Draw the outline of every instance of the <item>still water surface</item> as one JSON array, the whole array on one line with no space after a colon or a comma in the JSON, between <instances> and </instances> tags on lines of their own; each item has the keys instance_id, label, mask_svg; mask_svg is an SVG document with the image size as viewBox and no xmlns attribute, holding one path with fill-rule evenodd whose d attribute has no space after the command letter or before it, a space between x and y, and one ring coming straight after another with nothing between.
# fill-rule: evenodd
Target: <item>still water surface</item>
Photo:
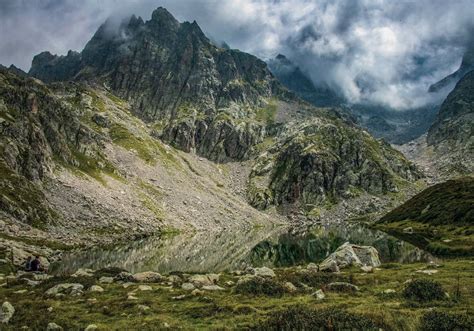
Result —
<instances>
[{"instance_id":1,"label":"still water surface","mask_svg":"<svg viewBox=\"0 0 474 331\"><path fill-rule=\"evenodd\" d=\"M380 231L369 229L359 224L344 224L340 225L314 226L308 228L277 227L249 228L231 228L220 230L178 234L173 236L155 237L118 245L113 248L94 248L83 251L65 254L61 262L52 267L54 273L71 273L80 268L98 269L113 266L123 268L131 272L154 271L165 273L173 271L208 273L239 269L249 265L258 266L280 267L306 264L310 262L319 262L346 241L357 244L374 246L379 252L382 262L397 262L402 263L433 260L433 256L410 244Z\"/></svg>"}]
</instances>

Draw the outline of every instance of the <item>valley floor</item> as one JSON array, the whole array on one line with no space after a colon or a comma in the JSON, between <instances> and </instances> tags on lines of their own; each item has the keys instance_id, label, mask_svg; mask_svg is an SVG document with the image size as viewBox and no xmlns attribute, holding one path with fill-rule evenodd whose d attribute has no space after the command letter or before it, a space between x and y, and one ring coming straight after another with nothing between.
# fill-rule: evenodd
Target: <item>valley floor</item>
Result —
<instances>
[{"instance_id":1,"label":"valley floor","mask_svg":"<svg viewBox=\"0 0 474 331\"><path fill-rule=\"evenodd\" d=\"M2 278L5 284L0 287L0 297L14 306L15 312L9 324L2 326L2 330L17 330L21 329L46 330L48 323L55 323L66 330L83 330L93 324L100 330L133 330L182 329L186 330L211 329L311 329L320 324L312 320L318 316L327 316L323 323L335 323L336 329L350 325L352 329L377 327L386 330L409 330L430 329L430 323L438 323L437 327L451 329L450 323L463 323L464 327L473 328L472 313L474 298L474 260L465 259L461 260L446 260L439 264L385 264L369 273L353 268L340 273L324 273L301 267L275 269L276 277L252 286L239 286L239 276L234 273L222 273L215 288L195 290L182 288L182 284L190 275L175 274L153 283L98 283L102 276L112 276L119 271L105 270L95 272L93 276L51 278L34 287L27 286L22 280ZM423 302L408 300L403 295L404 288L415 279L429 279L439 282L446 293L442 300ZM44 293L54 286L63 283L81 283L85 289L76 296L49 297ZM327 284L336 281L350 282L360 289L355 292L332 292ZM104 292L91 292L91 285L100 285ZM320 300L314 293L319 289L323 289L325 297ZM295 287L290 286L285 282L291 282Z\"/></svg>"}]
</instances>

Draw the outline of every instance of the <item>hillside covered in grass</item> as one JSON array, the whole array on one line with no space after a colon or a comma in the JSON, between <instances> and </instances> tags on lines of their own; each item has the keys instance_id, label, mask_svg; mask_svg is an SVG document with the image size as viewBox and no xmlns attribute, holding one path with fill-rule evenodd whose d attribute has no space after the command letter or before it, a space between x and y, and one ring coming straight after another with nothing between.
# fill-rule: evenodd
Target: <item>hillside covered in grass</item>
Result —
<instances>
[{"instance_id":1,"label":"hillside covered in grass","mask_svg":"<svg viewBox=\"0 0 474 331\"><path fill-rule=\"evenodd\" d=\"M474 177L463 177L444 182L433 186L426 189L380 219L376 227L394 234L424 247L436 254L445 255L472 255L474 251L474 208Z\"/></svg>"}]
</instances>

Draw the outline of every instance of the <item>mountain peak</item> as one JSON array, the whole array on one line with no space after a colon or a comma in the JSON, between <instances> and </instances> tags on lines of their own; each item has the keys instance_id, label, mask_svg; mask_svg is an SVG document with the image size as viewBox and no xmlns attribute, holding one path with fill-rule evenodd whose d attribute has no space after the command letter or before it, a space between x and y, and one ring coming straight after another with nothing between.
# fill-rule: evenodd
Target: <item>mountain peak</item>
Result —
<instances>
[{"instance_id":1,"label":"mountain peak","mask_svg":"<svg viewBox=\"0 0 474 331\"><path fill-rule=\"evenodd\" d=\"M162 7L159 7L153 11L150 22L164 26L179 27L179 23L171 13L166 9Z\"/></svg>"}]
</instances>

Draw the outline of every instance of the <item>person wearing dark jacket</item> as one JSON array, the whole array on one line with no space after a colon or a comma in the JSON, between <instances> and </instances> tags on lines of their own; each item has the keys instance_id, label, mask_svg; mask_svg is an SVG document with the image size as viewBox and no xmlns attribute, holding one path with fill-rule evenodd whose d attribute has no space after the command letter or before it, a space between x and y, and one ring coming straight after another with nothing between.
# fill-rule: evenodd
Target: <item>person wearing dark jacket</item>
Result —
<instances>
[{"instance_id":1,"label":"person wearing dark jacket","mask_svg":"<svg viewBox=\"0 0 474 331\"><path fill-rule=\"evenodd\" d=\"M25 271L31 271L31 268L32 256L28 256L28 257L25 263Z\"/></svg>"},{"instance_id":2,"label":"person wearing dark jacket","mask_svg":"<svg viewBox=\"0 0 474 331\"><path fill-rule=\"evenodd\" d=\"M41 263L39 257L40 256L36 256L34 260L32 261L31 262L31 266L30 271L36 272L38 271L42 271Z\"/></svg>"}]
</instances>

